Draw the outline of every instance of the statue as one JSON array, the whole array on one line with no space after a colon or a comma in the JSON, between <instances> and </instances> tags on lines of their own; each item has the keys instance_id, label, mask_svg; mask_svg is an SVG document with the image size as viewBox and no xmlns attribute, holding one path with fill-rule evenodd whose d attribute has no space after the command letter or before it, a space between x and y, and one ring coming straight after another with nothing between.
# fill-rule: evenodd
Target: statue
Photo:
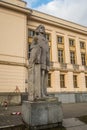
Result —
<instances>
[{"instance_id":1,"label":"statue","mask_svg":"<svg viewBox=\"0 0 87 130\"><path fill-rule=\"evenodd\" d=\"M46 97L47 95L47 90L48 74L50 62L49 55L49 47L48 42L45 36L45 27L43 25L39 25L36 29L35 31L35 35L33 39L33 41L30 48L31 52L30 54L30 58L29 60L30 66L38 64L40 65L41 79L41 97Z\"/></svg>"},{"instance_id":2,"label":"statue","mask_svg":"<svg viewBox=\"0 0 87 130\"><path fill-rule=\"evenodd\" d=\"M28 101L23 101L22 108L22 116L25 123L28 124L28 128L34 130L32 129L37 129L35 130L42 128L42 129L57 126L61 123L60 122L62 123L63 116L62 107L61 103L59 102L57 97L47 96L47 89L46 89L48 82L48 74L50 61L49 58L49 47L48 42L45 37L45 28L43 25L39 25L36 29L34 39L33 37L33 41L31 45L31 50L29 62L28 73L29 74L28 81L29 90L28 97Z\"/></svg>"}]
</instances>

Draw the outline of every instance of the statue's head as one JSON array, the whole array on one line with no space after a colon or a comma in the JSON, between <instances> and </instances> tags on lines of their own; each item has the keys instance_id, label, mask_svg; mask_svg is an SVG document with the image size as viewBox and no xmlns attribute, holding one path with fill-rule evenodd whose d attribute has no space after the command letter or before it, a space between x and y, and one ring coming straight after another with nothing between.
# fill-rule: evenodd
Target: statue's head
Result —
<instances>
[{"instance_id":1,"label":"statue's head","mask_svg":"<svg viewBox=\"0 0 87 130\"><path fill-rule=\"evenodd\" d=\"M45 35L45 27L43 25L39 25L36 29L35 31L36 33L37 34L41 33Z\"/></svg>"}]
</instances>

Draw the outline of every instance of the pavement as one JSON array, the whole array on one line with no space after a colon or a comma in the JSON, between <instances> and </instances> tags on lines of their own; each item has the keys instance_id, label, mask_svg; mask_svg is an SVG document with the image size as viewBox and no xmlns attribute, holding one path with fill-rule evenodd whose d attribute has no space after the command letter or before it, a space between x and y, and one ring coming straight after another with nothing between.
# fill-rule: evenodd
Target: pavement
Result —
<instances>
[{"instance_id":1,"label":"pavement","mask_svg":"<svg viewBox=\"0 0 87 130\"><path fill-rule=\"evenodd\" d=\"M63 125L66 129L67 130L87 130L87 124L85 124L85 123L81 121L77 118L75 117L79 117L82 116L87 115L87 103L71 103L69 104L62 104L63 111L64 117L63 121ZM21 111L21 106L8 106L7 110L5 110L5 108L0 106L0 128L4 127L2 126L14 125L12 126L19 125L23 125L22 119L21 115L11 115L11 113L16 112L21 112L22 110Z\"/></svg>"},{"instance_id":2,"label":"pavement","mask_svg":"<svg viewBox=\"0 0 87 130\"><path fill-rule=\"evenodd\" d=\"M78 119L77 117L79 117L87 115L87 103L70 103L68 104L62 104L64 117L63 121L63 125L66 129L67 130L87 130L87 124L86 124Z\"/></svg>"},{"instance_id":3,"label":"pavement","mask_svg":"<svg viewBox=\"0 0 87 130\"><path fill-rule=\"evenodd\" d=\"M8 106L7 109L5 107L1 106L0 107L0 129L8 129L9 127L13 128L14 127L19 127L19 126L23 127L24 125L24 123L23 123L21 115L12 115L13 112L20 112L21 110L21 106Z\"/></svg>"},{"instance_id":4,"label":"pavement","mask_svg":"<svg viewBox=\"0 0 87 130\"><path fill-rule=\"evenodd\" d=\"M63 125L66 129L67 130L87 130L87 124L86 124L78 119L79 118L66 118L68 119L63 119Z\"/></svg>"},{"instance_id":5,"label":"pavement","mask_svg":"<svg viewBox=\"0 0 87 130\"><path fill-rule=\"evenodd\" d=\"M63 110L64 118L71 118L78 117L82 116L87 115L87 103L70 103L68 104L62 104Z\"/></svg>"}]
</instances>

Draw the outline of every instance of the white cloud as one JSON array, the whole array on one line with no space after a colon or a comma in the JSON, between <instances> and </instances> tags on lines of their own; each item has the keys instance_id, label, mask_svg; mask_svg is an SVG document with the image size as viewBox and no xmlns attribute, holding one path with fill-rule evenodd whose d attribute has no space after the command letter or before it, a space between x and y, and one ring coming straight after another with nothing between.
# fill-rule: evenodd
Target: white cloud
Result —
<instances>
[{"instance_id":1,"label":"white cloud","mask_svg":"<svg viewBox=\"0 0 87 130\"><path fill-rule=\"evenodd\" d=\"M54 15L54 16L68 20L74 22L78 23L82 25L87 26L87 0L53 0L47 4L44 4L36 8L35 9L39 11L44 12L48 14Z\"/></svg>"}]
</instances>

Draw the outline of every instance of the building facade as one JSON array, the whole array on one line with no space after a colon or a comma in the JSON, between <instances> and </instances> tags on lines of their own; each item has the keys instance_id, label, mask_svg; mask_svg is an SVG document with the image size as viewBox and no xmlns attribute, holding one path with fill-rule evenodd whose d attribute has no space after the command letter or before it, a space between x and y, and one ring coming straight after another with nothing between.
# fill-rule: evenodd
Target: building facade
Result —
<instances>
[{"instance_id":1,"label":"building facade","mask_svg":"<svg viewBox=\"0 0 87 130\"><path fill-rule=\"evenodd\" d=\"M48 78L48 87L47 89L48 93L55 95L53 96L58 96L60 101L65 102L78 102L87 101L87 27L81 26L77 24L61 19L55 17L50 15L26 8L26 4L24 1L20 0L1 0L0 2L1 6L0 13L0 93L6 93L18 91L21 93L27 92L28 90L28 67L29 63L28 62L30 54L30 45L32 41L32 37L34 36L34 32L37 26L41 24L45 25L46 31L46 36L48 40L49 44L50 54L50 59L51 63L50 70Z\"/></svg>"}]
</instances>

